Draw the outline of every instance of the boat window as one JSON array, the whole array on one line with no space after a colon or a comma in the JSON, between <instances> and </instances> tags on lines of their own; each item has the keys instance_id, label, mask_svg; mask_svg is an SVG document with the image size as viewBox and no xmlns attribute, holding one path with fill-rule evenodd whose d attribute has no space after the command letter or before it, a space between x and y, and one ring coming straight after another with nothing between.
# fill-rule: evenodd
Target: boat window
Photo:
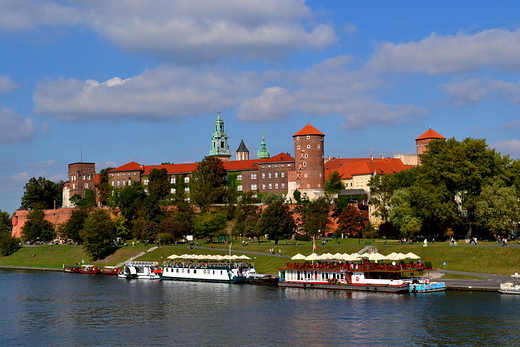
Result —
<instances>
[{"instance_id":1,"label":"boat window","mask_svg":"<svg viewBox=\"0 0 520 347\"><path fill-rule=\"evenodd\" d=\"M195 271L192 273L196 274L197 270L193 270Z\"/></svg>"}]
</instances>

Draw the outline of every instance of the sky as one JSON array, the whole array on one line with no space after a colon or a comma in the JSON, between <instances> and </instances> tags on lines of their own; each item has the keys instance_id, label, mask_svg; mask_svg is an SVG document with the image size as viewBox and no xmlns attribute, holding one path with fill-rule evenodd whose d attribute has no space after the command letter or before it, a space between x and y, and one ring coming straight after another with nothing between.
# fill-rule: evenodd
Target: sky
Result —
<instances>
[{"instance_id":1,"label":"sky","mask_svg":"<svg viewBox=\"0 0 520 347\"><path fill-rule=\"evenodd\" d=\"M325 134L325 156L360 157L415 153L415 139L430 128L445 137L485 139L488 146L513 159L520 159L520 24L517 5L510 1L383 1L223 0L219 1L131 0L55 0L1 0L0 5L0 210L12 213L19 207L24 187L31 177L67 181L67 164L82 161L96 163L96 172L107 167L115 167L134 161L145 165L196 162L208 155L216 117L220 111L229 139L230 149L233 155L242 139L255 159L263 133L271 155L286 152L293 155L292 135L309 123Z\"/></svg>"}]
</instances>

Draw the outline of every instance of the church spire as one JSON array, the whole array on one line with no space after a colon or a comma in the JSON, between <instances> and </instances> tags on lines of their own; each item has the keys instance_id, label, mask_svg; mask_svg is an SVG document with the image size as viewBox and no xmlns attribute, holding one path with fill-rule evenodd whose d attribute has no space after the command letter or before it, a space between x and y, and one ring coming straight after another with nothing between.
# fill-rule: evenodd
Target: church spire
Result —
<instances>
[{"instance_id":1,"label":"church spire","mask_svg":"<svg viewBox=\"0 0 520 347\"><path fill-rule=\"evenodd\" d=\"M261 147L259 151L258 152L258 159L266 159L270 158L270 154L268 150L266 149L266 145L265 140L264 133L262 133L262 138Z\"/></svg>"},{"instance_id":2,"label":"church spire","mask_svg":"<svg viewBox=\"0 0 520 347\"><path fill-rule=\"evenodd\" d=\"M229 149L228 141L228 137L224 129L224 122L221 116L219 110L217 118L215 122L215 129L212 135L212 143L210 151L210 156L214 156L218 157L223 160L227 160L231 157L231 153Z\"/></svg>"},{"instance_id":3,"label":"church spire","mask_svg":"<svg viewBox=\"0 0 520 347\"><path fill-rule=\"evenodd\" d=\"M240 145L236 151L236 160L249 160L249 151L246 146L242 138Z\"/></svg>"}]
</instances>

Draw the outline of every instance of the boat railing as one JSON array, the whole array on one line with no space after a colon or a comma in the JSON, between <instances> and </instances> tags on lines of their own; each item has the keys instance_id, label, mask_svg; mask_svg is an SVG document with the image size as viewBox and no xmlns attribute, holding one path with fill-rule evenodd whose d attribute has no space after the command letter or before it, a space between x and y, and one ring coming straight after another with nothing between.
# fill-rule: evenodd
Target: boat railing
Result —
<instances>
[{"instance_id":1,"label":"boat railing","mask_svg":"<svg viewBox=\"0 0 520 347\"><path fill-rule=\"evenodd\" d=\"M296 269L309 270L313 269L326 270L365 271L391 271L414 270L424 270L424 263L406 263L393 265L391 264L364 264L342 263L287 263L286 266L287 269Z\"/></svg>"},{"instance_id":2,"label":"boat railing","mask_svg":"<svg viewBox=\"0 0 520 347\"><path fill-rule=\"evenodd\" d=\"M234 269L242 269L253 268L254 264L247 262L197 262L191 261L187 262L183 262L165 261L162 265L167 267L188 268L197 268L204 269L210 267L214 267Z\"/></svg>"}]
</instances>

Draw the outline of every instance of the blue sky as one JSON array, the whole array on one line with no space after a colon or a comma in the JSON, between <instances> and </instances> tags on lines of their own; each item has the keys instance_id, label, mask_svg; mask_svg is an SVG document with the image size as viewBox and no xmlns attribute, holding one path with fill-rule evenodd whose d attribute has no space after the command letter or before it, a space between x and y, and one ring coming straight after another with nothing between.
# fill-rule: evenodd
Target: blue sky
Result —
<instances>
[{"instance_id":1,"label":"blue sky","mask_svg":"<svg viewBox=\"0 0 520 347\"><path fill-rule=\"evenodd\" d=\"M196 162L208 154L215 117L221 111L233 154L243 138L254 158L264 132L270 154L292 151L292 135L309 122L326 134L325 155L348 157L388 156L416 151L414 139L431 127L445 137L486 139L489 146L516 159L520 158L520 25L517 8L511 1L326 1L272 0L178 1L168 0L98 1L2 0L0 6L0 210L12 213L19 207L24 186L31 177L44 177L54 181L67 180L67 164L81 160L96 163L96 171L134 161L145 164Z\"/></svg>"}]
</instances>

